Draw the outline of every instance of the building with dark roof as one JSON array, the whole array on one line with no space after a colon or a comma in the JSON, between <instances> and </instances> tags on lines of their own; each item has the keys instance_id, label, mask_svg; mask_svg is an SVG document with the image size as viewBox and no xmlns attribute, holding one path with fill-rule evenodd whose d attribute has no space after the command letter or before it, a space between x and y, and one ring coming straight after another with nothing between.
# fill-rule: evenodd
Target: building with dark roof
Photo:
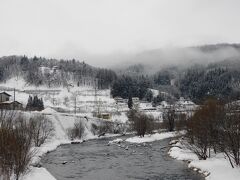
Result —
<instances>
[{"instance_id":1,"label":"building with dark roof","mask_svg":"<svg viewBox=\"0 0 240 180\"><path fill-rule=\"evenodd\" d=\"M10 101L10 99L11 95L5 92L1 92L0 95L0 109L16 110L21 110L23 109L23 105L20 102L16 101Z\"/></svg>"},{"instance_id":2,"label":"building with dark roof","mask_svg":"<svg viewBox=\"0 0 240 180\"><path fill-rule=\"evenodd\" d=\"M0 103L3 102L9 101L11 95L9 95L9 94L5 92L1 92L0 95Z\"/></svg>"}]
</instances>

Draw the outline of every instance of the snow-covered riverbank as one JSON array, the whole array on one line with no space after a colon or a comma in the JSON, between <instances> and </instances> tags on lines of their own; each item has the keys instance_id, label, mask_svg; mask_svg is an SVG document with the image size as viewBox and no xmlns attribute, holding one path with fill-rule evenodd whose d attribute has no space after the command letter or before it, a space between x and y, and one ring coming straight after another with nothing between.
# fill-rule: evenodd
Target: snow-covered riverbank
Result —
<instances>
[{"instance_id":1,"label":"snow-covered riverbank","mask_svg":"<svg viewBox=\"0 0 240 180\"><path fill-rule=\"evenodd\" d=\"M175 146L177 147L172 147L169 151L169 155L172 157L176 159L190 162L188 166L188 167L205 175L207 180L238 180L240 177L240 170L239 168L235 168L233 169L228 161L224 155L224 154L220 153L206 160L199 160L196 154L195 154L191 151L183 146L180 140Z\"/></svg>"},{"instance_id":2,"label":"snow-covered riverbank","mask_svg":"<svg viewBox=\"0 0 240 180\"><path fill-rule=\"evenodd\" d=\"M66 129L74 124L75 120L74 121L75 118L70 116L64 117L66 116L63 117L58 114L52 114L47 116L51 119L54 124L56 130L55 131L55 135L47 142L39 148L37 149L37 153L35 157L34 156L33 164L37 164L45 153L55 150L59 145L69 143L71 142L69 141L66 133ZM21 179L24 180L53 180L55 179L45 168L41 167L36 167L30 166L30 172ZM136 136L136 137L126 139L127 142L135 143L139 143L150 142L164 139L176 136L178 134L174 132L168 133L170 132L166 132L164 133L156 133L152 135L146 135L145 137L141 138ZM85 133L83 139L86 140L98 138L99 137L95 136L89 131L90 127L90 122L86 122L85 127ZM103 137L109 137L118 136L116 135L108 135L108 134Z\"/></svg>"},{"instance_id":3,"label":"snow-covered riverbank","mask_svg":"<svg viewBox=\"0 0 240 180\"><path fill-rule=\"evenodd\" d=\"M142 143L151 142L164 139L174 137L178 134L175 132L164 132L162 133L157 133L150 135L146 135L143 137L141 137L137 136L126 139L127 142L134 143Z\"/></svg>"},{"instance_id":4,"label":"snow-covered riverbank","mask_svg":"<svg viewBox=\"0 0 240 180\"><path fill-rule=\"evenodd\" d=\"M55 150L59 145L72 143L71 142L68 138L67 134L67 130L69 127L73 127L74 124L78 118L73 115L69 116L62 115L59 113L50 112L46 113L43 110L42 114L47 114L46 116L53 122L55 129L54 135L45 143L40 147L39 148L35 148L36 153L30 166L29 173L22 177L22 180L43 180L41 179L47 180L51 180L55 179L45 168L41 167L41 168L37 167L33 167L33 165L35 165L39 163L42 156L46 153ZM85 129L83 137L84 140L92 139L97 137L92 134L90 130L91 125L90 122L85 121L84 123Z\"/></svg>"},{"instance_id":5,"label":"snow-covered riverbank","mask_svg":"<svg viewBox=\"0 0 240 180\"><path fill-rule=\"evenodd\" d=\"M99 123L93 119L89 120L83 119L79 117L81 116L76 116L71 114L65 115L67 114L58 113L52 110L52 109L47 111L47 110L40 112L40 113L44 114L53 122L55 130L54 135L45 143L40 147L38 148L35 147L34 149L37 152L34 157L29 169L29 173L22 177L21 180L55 180L55 179L45 168L41 167L33 167L36 166L40 161L42 156L47 153L54 150L59 146L63 144L70 144L71 142L68 137L67 134L67 129L74 126L74 123L81 120L83 122L84 126L84 133L82 139L76 141L81 142L84 140L103 138L96 135L94 135L91 131L92 123L97 123L95 124ZM120 134L106 134L102 137L115 137L120 136ZM35 112L31 114L26 112L25 115L30 116L36 114L34 113L39 114L38 112Z\"/></svg>"}]
</instances>

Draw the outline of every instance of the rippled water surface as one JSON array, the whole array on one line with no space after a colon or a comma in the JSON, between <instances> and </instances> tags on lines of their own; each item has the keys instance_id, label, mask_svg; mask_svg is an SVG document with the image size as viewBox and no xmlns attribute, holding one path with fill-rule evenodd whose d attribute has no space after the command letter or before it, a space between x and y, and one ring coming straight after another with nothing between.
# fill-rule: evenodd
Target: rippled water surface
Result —
<instances>
[{"instance_id":1,"label":"rippled water surface","mask_svg":"<svg viewBox=\"0 0 240 180\"><path fill-rule=\"evenodd\" d=\"M161 148L167 146L169 140L158 141L151 143L146 143L146 145L141 145L131 144L124 142L119 145L115 144L108 146L107 145L110 139L99 139L85 142L81 144L73 145L65 145L58 147L56 151L51 152L44 156L42 160L43 165L57 180L77 180L81 179L86 180L123 180L128 179L171 180L201 180L205 179L198 174L187 168L186 163L172 159L167 154L167 149L161 151ZM66 161L66 164L62 163Z\"/></svg>"}]
</instances>

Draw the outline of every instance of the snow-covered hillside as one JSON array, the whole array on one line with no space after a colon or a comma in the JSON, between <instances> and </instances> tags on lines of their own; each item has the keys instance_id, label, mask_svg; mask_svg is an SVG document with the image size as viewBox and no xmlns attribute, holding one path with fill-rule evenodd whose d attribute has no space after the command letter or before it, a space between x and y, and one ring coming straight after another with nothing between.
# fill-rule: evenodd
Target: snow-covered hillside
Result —
<instances>
[{"instance_id":1,"label":"snow-covered hillside","mask_svg":"<svg viewBox=\"0 0 240 180\"><path fill-rule=\"evenodd\" d=\"M4 91L11 95L10 100L13 100L14 96L14 88L15 90L15 100L23 104L24 108L26 106L28 99L29 95L33 96L36 95L40 98L42 98L44 103L44 107L53 109L56 111L64 113L75 113L75 112L81 116L93 117L93 112L97 111L101 113L112 113L112 120L114 121L127 122L126 112L120 112L122 111L126 111L127 105L117 107L115 101L111 96L110 89L100 90L95 90L94 87L86 86L73 86L70 88L50 88L46 86L41 86L37 87L32 85L27 84L22 78L15 77L5 82L0 84L0 91Z\"/></svg>"},{"instance_id":2,"label":"snow-covered hillside","mask_svg":"<svg viewBox=\"0 0 240 180\"><path fill-rule=\"evenodd\" d=\"M110 93L110 89L101 90L97 90L93 87L89 86L82 86L72 85L70 88L66 87L50 88L46 86L37 86L27 84L24 79L20 77L15 77L8 80L4 83L0 83L0 91L4 91L11 95L10 99L13 100L14 94L14 88L15 90L15 100L23 104L24 108L26 106L28 99L29 95L33 96L36 95L40 98L42 98L44 103L44 107L53 109L58 112L67 113L76 113L83 116L93 117L93 112L97 111L101 113L111 113L111 120L121 122L126 122L127 120L126 112L128 111L127 103L120 103L116 104L116 101L112 98ZM140 102L139 109L145 111L152 108L152 104L150 103ZM157 119L161 120L161 112L152 111L145 113L152 115ZM156 97L157 93L158 95L158 90L151 89Z\"/></svg>"}]
</instances>

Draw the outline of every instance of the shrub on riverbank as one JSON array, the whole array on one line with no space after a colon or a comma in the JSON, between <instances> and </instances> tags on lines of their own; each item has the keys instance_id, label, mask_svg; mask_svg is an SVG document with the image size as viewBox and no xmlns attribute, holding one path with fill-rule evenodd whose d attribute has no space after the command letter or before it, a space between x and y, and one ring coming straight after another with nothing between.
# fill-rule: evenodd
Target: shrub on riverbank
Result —
<instances>
[{"instance_id":1,"label":"shrub on riverbank","mask_svg":"<svg viewBox=\"0 0 240 180\"><path fill-rule=\"evenodd\" d=\"M82 122L83 121L78 121L80 122L76 122L75 121L74 126L73 128L69 128L67 131L68 136L71 140L76 139L81 139L83 136L85 130L84 125Z\"/></svg>"},{"instance_id":2,"label":"shrub on riverbank","mask_svg":"<svg viewBox=\"0 0 240 180\"><path fill-rule=\"evenodd\" d=\"M32 145L33 135L29 123L23 117L18 114L14 113L10 115L0 117L0 179L10 179L10 177L14 177L17 180L19 179L21 175L27 172L28 166L31 161L34 154L32 150L31 151Z\"/></svg>"},{"instance_id":3,"label":"shrub on riverbank","mask_svg":"<svg viewBox=\"0 0 240 180\"><path fill-rule=\"evenodd\" d=\"M228 159L232 167L240 167L240 119L239 106L232 103L225 105L222 104L216 100L211 99L206 101L202 107L197 110L192 118L188 121L187 126L187 134L186 136L188 141L187 146L201 159L205 160L210 157L211 157L211 153L215 153L220 152L224 153Z\"/></svg>"},{"instance_id":4,"label":"shrub on riverbank","mask_svg":"<svg viewBox=\"0 0 240 180\"><path fill-rule=\"evenodd\" d=\"M44 144L47 139L53 135L54 129L52 121L49 120L46 116L42 115L38 115L31 118L30 118L29 122L33 137L34 146L39 147L43 144Z\"/></svg>"},{"instance_id":5,"label":"shrub on riverbank","mask_svg":"<svg viewBox=\"0 0 240 180\"><path fill-rule=\"evenodd\" d=\"M154 120L153 116L150 116L139 112L135 110L130 110L128 113L128 117L131 124L132 130L137 132L137 135L140 136L145 137L143 136L147 133L151 134L154 128Z\"/></svg>"}]
</instances>

